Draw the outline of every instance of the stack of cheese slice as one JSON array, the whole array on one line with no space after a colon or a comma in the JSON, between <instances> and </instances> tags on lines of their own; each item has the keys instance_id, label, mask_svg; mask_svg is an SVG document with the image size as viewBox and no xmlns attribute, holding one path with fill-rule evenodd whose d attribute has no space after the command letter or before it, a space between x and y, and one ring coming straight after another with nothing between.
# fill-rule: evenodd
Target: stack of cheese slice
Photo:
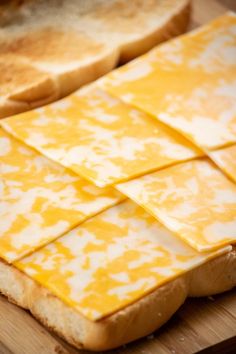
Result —
<instances>
[{"instance_id":1,"label":"stack of cheese slice","mask_svg":"<svg viewBox=\"0 0 236 354\"><path fill-rule=\"evenodd\" d=\"M202 28L162 45L140 58L106 76L88 87L56 103L1 121L0 140L1 197L0 206L0 291L21 306L29 309L40 320L76 346L96 350L109 349L148 334L166 322L185 300L187 296L203 296L225 291L236 285L236 254L233 245L236 241L236 99L236 16L230 12Z\"/></svg>"}]
</instances>

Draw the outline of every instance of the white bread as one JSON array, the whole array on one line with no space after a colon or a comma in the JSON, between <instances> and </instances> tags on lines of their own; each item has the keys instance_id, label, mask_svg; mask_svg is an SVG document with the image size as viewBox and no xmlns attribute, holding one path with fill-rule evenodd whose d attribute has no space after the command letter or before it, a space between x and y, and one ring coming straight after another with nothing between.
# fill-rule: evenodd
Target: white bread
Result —
<instances>
[{"instance_id":1,"label":"white bread","mask_svg":"<svg viewBox=\"0 0 236 354\"><path fill-rule=\"evenodd\" d=\"M110 71L120 62L125 62L145 52L157 44L169 38L184 32L188 23L190 10L189 0L133 0L129 1L121 0L75 0L65 1L28 0L26 1L10 1L0 6L0 94L1 98L0 107L0 118L4 117L51 102L72 92L82 85L92 81Z\"/></svg>"},{"instance_id":2,"label":"white bread","mask_svg":"<svg viewBox=\"0 0 236 354\"><path fill-rule=\"evenodd\" d=\"M70 343L78 348L88 349L97 351L114 348L149 334L164 324L184 302L187 296L200 296L213 295L233 288L236 284L236 247L229 253L218 257L174 280L162 286L133 304L97 322L89 321L72 308L70 308L46 289L39 285L33 280L15 268L3 262L0 262L0 290L9 300L26 309L30 310L32 314L46 326L54 331Z\"/></svg>"}]
</instances>

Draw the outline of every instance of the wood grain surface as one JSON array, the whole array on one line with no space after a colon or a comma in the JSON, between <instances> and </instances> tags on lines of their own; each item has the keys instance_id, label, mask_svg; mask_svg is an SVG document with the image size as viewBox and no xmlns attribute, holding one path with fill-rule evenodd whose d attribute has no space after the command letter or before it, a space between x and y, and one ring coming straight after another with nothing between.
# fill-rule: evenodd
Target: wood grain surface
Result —
<instances>
[{"instance_id":1,"label":"wood grain surface","mask_svg":"<svg viewBox=\"0 0 236 354\"><path fill-rule=\"evenodd\" d=\"M108 354L184 354L197 353L208 354L213 353L225 354L236 353L236 290L214 297L197 299L188 299L186 303L182 306L167 324L153 334L145 338L113 351L105 352ZM77 350L66 343L48 331L27 312L10 303L4 298L0 296L0 354L7 354L89 354L89 352Z\"/></svg>"},{"instance_id":2,"label":"wood grain surface","mask_svg":"<svg viewBox=\"0 0 236 354\"><path fill-rule=\"evenodd\" d=\"M209 354L232 354L236 353L236 290L212 298L196 299L189 299L164 327L152 335L113 351L105 352L109 354L190 354L194 353ZM66 343L47 330L27 312L10 303L4 298L0 296L0 354L87 354L90 352L77 350ZM208 0L193 0L193 14L190 29L204 23L225 12L226 8L236 11L236 0L224 0L220 1Z\"/></svg>"}]
</instances>

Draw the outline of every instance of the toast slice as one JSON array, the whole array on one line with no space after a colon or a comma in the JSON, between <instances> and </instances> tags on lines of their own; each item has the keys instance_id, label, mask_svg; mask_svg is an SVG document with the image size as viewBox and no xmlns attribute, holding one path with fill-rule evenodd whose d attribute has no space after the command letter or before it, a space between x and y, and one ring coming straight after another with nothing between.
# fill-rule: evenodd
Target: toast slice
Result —
<instances>
[{"instance_id":1,"label":"toast slice","mask_svg":"<svg viewBox=\"0 0 236 354\"><path fill-rule=\"evenodd\" d=\"M146 1L134 0L128 2L124 0L114 0L110 1L100 0L76 1L37 1L19 1L4 2L0 7L0 58L1 88L0 117L1 118L51 102L72 92L82 85L92 81L110 71L119 63L123 63L145 52L157 44L184 31L188 23L190 10L189 0L150 0Z\"/></svg>"},{"instance_id":2,"label":"toast slice","mask_svg":"<svg viewBox=\"0 0 236 354\"><path fill-rule=\"evenodd\" d=\"M67 305L45 288L14 267L0 260L0 290L3 295L7 296L9 300L26 309L30 310L33 315L47 327L55 332L77 348L82 348L97 351L111 349L149 334L163 325L184 302L187 296L196 297L213 295L233 288L236 284L236 248L234 247L232 251L207 262L182 276L175 279L157 289L136 302L117 312L99 321L95 322L88 320L72 308Z\"/></svg>"}]
</instances>

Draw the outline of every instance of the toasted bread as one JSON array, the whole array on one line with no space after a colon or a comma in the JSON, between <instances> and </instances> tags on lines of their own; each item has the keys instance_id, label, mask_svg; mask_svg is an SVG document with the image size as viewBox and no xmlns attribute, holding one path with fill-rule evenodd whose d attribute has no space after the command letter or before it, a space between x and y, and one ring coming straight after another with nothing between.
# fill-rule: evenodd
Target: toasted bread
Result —
<instances>
[{"instance_id":1,"label":"toasted bread","mask_svg":"<svg viewBox=\"0 0 236 354\"><path fill-rule=\"evenodd\" d=\"M134 0L130 1L118 0L107 1L103 0L78 1L74 0L70 1L32 1L15 1L5 2L0 7L0 57L1 91L0 118L49 103L74 91L82 85L92 81L110 71L119 63L123 63L145 52L157 44L184 31L188 23L189 15L189 0L150 0L146 1Z\"/></svg>"}]
</instances>

